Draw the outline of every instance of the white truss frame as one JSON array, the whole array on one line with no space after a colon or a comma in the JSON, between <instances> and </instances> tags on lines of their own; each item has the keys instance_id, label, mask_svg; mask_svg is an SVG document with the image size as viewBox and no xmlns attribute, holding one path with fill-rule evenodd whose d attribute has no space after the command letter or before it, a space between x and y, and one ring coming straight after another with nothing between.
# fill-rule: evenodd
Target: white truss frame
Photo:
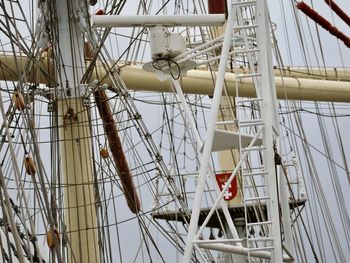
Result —
<instances>
[{"instance_id":1,"label":"white truss frame","mask_svg":"<svg viewBox=\"0 0 350 263\"><path fill-rule=\"evenodd\" d=\"M220 251L244 255L248 255L250 261L250 256L271 259L272 262L280 262L294 260L287 256L283 256L280 225L280 219L276 176L274 159L270 157L274 155L273 146L279 143L279 131L277 109L277 100L273 75L272 54L272 49L270 41L270 32L266 0L249 1L249 5L256 1L256 8L257 38L259 45L259 63L258 67L261 74L259 77L260 90L257 91L258 96L261 95L262 117L264 124L255 135L248 148L253 146L260 133L262 134L264 147L263 156L264 165L266 173L265 182L269 198L267 205L268 219L271 223L273 247L272 252L262 251L249 251L249 248L244 248L240 246L224 244L227 242L235 242L240 244L241 239L219 240L209 241L200 239L202 232L210 218L220 206L222 198L246 157L248 152L243 153L238 164L237 164L226 185L218 196L202 226L198 226L199 215L201 210L201 203L207 178L209 167L209 161L211 156L213 141L220 103L223 91L226 69L232 41L234 37L234 7L241 5L248 4L248 2L240 2L227 0L228 12L228 16L219 67L213 95L211 110L207 127L207 132L205 138L205 142L200 162L199 174L196 192L194 197L193 206L183 262L186 263L191 263L193 249L198 247ZM291 236L289 214L288 210L283 221L287 221L284 225L287 241ZM190 114L185 111L188 118L191 118ZM289 205L285 203L286 199L283 197L284 205ZM280 187L285 187L281 182ZM228 218L225 213L225 218L229 220ZM285 192L283 188L280 192Z\"/></svg>"}]
</instances>

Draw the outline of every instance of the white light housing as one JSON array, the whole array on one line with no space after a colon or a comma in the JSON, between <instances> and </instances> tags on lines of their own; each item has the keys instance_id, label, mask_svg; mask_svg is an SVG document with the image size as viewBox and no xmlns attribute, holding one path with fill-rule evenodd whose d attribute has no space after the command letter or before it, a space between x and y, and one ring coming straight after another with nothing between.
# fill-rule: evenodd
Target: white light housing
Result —
<instances>
[{"instance_id":1,"label":"white light housing","mask_svg":"<svg viewBox=\"0 0 350 263\"><path fill-rule=\"evenodd\" d=\"M162 58L166 57L167 58L173 58L186 51L186 43L184 38L178 33L170 33L166 27L160 26L155 26L150 29L150 43L151 53L152 59Z\"/></svg>"}]
</instances>

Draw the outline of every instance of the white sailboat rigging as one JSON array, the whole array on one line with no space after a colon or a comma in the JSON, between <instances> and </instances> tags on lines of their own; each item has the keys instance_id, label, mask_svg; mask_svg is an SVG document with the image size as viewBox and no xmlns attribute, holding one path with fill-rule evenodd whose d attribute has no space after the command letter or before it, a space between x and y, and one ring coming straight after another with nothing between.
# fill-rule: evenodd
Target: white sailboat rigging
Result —
<instances>
[{"instance_id":1,"label":"white sailboat rigging","mask_svg":"<svg viewBox=\"0 0 350 263\"><path fill-rule=\"evenodd\" d=\"M347 203L350 175L347 162L349 140L346 135L350 83L347 14L347 1L327 1L322 5L307 1L301 3L278 1L134 1L116 0L94 1L2 1L0 5L0 38L1 42L0 67L1 153L0 182L0 262L334 262L345 262L350 255L350 234L349 207ZM331 25L330 35L325 20Z\"/></svg>"}]
</instances>

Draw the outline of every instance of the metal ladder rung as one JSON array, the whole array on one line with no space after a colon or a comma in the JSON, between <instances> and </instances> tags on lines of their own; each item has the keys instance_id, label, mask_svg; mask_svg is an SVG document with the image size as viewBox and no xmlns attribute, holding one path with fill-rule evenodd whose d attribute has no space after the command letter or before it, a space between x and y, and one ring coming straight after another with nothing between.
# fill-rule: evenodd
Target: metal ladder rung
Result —
<instances>
[{"instance_id":1,"label":"metal ladder rung","mask_svg":"<svg viewBox=\"0 0 350 263\"><path fill-rule=\"evenodd\" d=\"M255 25L250 25L238 26L234 26L233 28L234 30L238 30L251 29L256 28L259 26L257 25L253 24Z\"/></svg>"},{"instance_id":2,"label":"metal ladder rung","mask_svg":"<svg viewBox=\"0 0 350 263\"><path fill-rule=\"evenodd\" d=\"M256 4L256 1L248 1L244 2L240 2L232 3L232 6L244 7L248 6L252 6L252 5Z\"/></svg>"},{"instance_id":3,"label":"metal ladder rung","mask_svg":"<svg viewBox=\"0 0 350 263\"><path fill-rule=\"evenodd\" d=\"M242 149L242 152L251 151L265 150L266 148L267 147L258 146L255 146L251 147Z\"/></svg>"},{"instance_id":4,"label":"metal ladder rung","mask_svg":"<svg viewBox=\"0 0 350 263\"><path fill-rule=\"evenodd\" d=\"M216 122L216 125L228 125L237 124L238 122L238 121L236 118L235 120L227 121L220 121Z\"/></svg>"},{"instance_id":5,"label":"metal ladder rung","mask_svg":"<svg viewBox=\"0 0 350 263\"><path fill-rule=\"evenodd\" d=\"M260 172L256 172L244 173L243 171L242 175L246 177L251 176L265 175L268 173L266 171L262 171Z\"/></svg>"},{"instance_id":6,"label":"metal ladder rung","mask_svg":"<svg viewBox=\"0 0 350 263\"><path fill-rule=\"evenodd\" d=\"M247 49L249 50L245 49L240 49L242 50L238 50L233 53L237 54L252 53L258 52L261 50L257 49Z\"/></svg>"},{"instance_id":7,"label":"metal ladder rung","mask_svg":"<svg viewBox=\"0 0 350 263\"><path fill-rule=\"evenodd\" d=\"M239 122L239 126L242 127L247 127L252 126L263 125L266 123L261 119L257 119L253 120L244 120Z\"/></svg>"},{"instance_id":8,"label":"metal ladder rung","mask_svg":"<svg viewBox=\"0 0 350 263\"><path fill-rule=\"evenodd\" d=\"M256 77L261 76L261 73L252 73L248 74L240 74L236 75L236 78L239 79L247 78L252 77Z\"/></svg>"},{"instance_id":9,"label":"metal ladder rung","mask_svg":"<svg viewBox=\"0 0 350 263\"><path fill-rule=\"evenodd\" d=\"M240 238L236 239L226 239L220 240L220 243L226 243L241 242L245 240L241 238ZM199 244L202 243L202 244L209 243L218 243L218 241L216 240L194 240L191 242Z\"/></svg>"},{"instance_id":10,"label":"metal ladder rung","mask_svg":"<svg viewBox=\"0 0 350 263\"><path fill-rule=\"evenodd\" d=\"M245 186L241 188L245 190L246 189L254 190L252 189L261 188L262 189L266 186L264 185L260 185L256 187L254 186ZM247 203L248 206L250 203ZM252 200L251 202L253 202Z\"/></svg>"},{"instance_id":11,"label":"metal ladder rung","mask_svg":"<svg viewBox=\"0 0 350 263\"><path fill-rule=\"evenodd\" d=\"M248 120L243 120L238 123L243 124L257 123L260 122L258 123L264 122L263 119L252 119Z\"/></svg>"},{"instance_id":12,"label":"metal ladder rung","mask_svg":"<svg viewBox=\"0 0 350 263\"><path fill-rule=\"evenodd\" d=\"M267 225L272 224L272 221L262 221L264 222L249 223L247 223L247 226L256 226Z\"/></svg>"},{"instance_id":13,"label":"metal ladder rung","mask_svg":"<svg viewBox=\"0 0 350 263\"><path fill-rule=\"evenodd\" d=\"M264 100L261 98L252 98L250 99L245 99L237 100L237 103L241 103L254 102L259 102Z\"/></svg>"},{"instance_id":14,"label":"metal ladder rung","mask_svg":"<svg viewBox=\"0 0 350 263\"><path fill-rule=\"evenodd\" d=\"M266 124L263 122L255 122L257 123L245 124L240 124L239 127L244 128L254 126L258 126Z\"/></svg>"},{"instance_id":15,"label":"metal ladder rung","mask_svg":"<svg viewBox=\"0 0 350 263\"><path fill-rule=\"evenodd\" d=\"M269 246L271 247L266 247L252 248L247 249L251 252L252 251L267 250L272 250L275 248L273 247Z\"/></svg>"},{"instance_id":16,"label":"metal ladder rung","mask_svg":"<svg viewBox=\"0 0 350 263\"><path fill-rule=\"evenodd\" d=\"M275 240L271 237L266 237L264 238L247 238L246 240L249 242L255 242L264 241L268 241L270 242Z\"/></svg>"},{"instance_id":17,"label":"metal ladder rung","mask_svg":"<svg viewBox=\"0 0 350 263\"><path fill-rule=\"evenodd\" d=\"M247 198L246 197L245 202L249 201L247 202L256 201L267 200L271 198L268 196L260 196L262 197L257 197Z\"/></svg>"}]
</instances>

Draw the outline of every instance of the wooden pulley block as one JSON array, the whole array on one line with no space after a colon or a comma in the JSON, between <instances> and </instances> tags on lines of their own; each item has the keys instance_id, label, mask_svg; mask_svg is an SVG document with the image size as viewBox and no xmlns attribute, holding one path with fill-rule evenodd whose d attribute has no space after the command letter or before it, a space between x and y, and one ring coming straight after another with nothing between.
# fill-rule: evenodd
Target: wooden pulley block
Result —
<instances>
[{"instance_id":1,"label":"wooden pulley block","mask_svg":"<svg viewBox=\"0 0 350 263\"><path fill-rule=\"evenodd\" d=\"M24 160L25 169L27 174L34 176L36 172L36 168L33 160L30 156L26 156Z\"/></svg>"},{"instance_id":2,"label":"wooden pulley block","mask_svg":"<svg viewBox=\"0 0 350 263\"><path fill-rule=\"evenodd\" d=\"M14 104L16 109L22 111L25 109L25 100L23 96L19 91L15 91L12 97L12 100Z\"/></svg>"},{"instance_id":3,"label":"wooden pulley block","mask_svg":"<svg viewBox=\"0 0 350 263\"><path fill-rule=\"evenodd\" d=\"M103 148L100 150L100 156L104 159L108 158L109 157L109 153L107 149Z\"/></svg>"},{"instance_id":4,"label":"wooden pulley block","mask_svg":"<svg viewBox=\"0 0 350 263\"><path fill-rule=\"evenodd\" d=\"M54 229L50 229L47 233L47 243L49 248L52 249L58 244L60 243L60 236L58 231L56 230L58 229L52 228Z\"/></svg>"}]
</instances>

